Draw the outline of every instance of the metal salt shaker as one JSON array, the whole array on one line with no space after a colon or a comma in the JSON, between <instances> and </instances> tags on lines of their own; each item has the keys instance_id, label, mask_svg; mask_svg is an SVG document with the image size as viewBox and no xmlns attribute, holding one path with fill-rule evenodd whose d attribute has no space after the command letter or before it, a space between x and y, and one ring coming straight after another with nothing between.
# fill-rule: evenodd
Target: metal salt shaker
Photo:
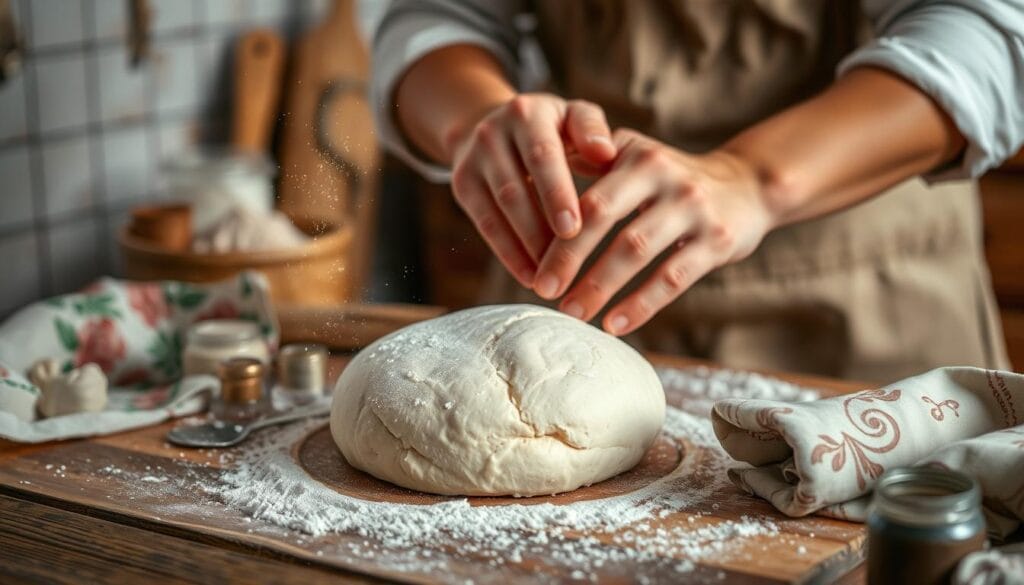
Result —
<instances>
[{"instance_id":1,"label":"metal salt shaker","mask_svg":"<svg viewBox=\"0 0 1024 585\"><path fill-rule=\"evenodd\" d=\"M222 421L242 423L254 420L264 414L264 384L265 366L258 358L236 357L221 361L218 371L221 385L220 397L211 410L215 418Z\"/></svg>"},{"instance_id":2,"label":"metal salt shaker","mask_svg":"<svg viewBox=\"0 0 1024 585\"><path fill-rule=\"evenodd\" d=\"M985 522L982 514L980 488L974 479L960 472L931 467L893 469L883 474L876 484L868 519L868 584L896 584L909 583L925 585L949 583L959 561L969 553L983 549L987 546Z\"/></svg>"},{"instance_id":3,"label":"metal salt shaker","mask_svg":"<svg viewBox=\"0 0 1024 585\"><path fill-rule=\"evenodd\" d=\"M316 400L325 394L326 370L328 352L325 346L317 344L290 344L283 347L278 354L277 363L278 384L286 398L294 405L305 404Z\"/></svg>"}]
</instances>

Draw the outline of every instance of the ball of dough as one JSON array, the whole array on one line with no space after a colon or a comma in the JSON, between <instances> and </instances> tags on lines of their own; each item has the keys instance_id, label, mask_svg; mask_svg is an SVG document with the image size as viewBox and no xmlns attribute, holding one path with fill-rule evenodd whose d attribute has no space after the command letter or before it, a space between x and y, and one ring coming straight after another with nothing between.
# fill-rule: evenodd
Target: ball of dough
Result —
<instances>
[{"instance_id":1,"label":"ball of dough","mask_svg":"<svg viewBox=\"0 0 1024 585\"><path fill-rule=\"evenodd\" d=\"M350 464L377 477L411 489L447 495L545 495L568 491L607 479L636 465L659 432L665 415L664 391L652 366L626 343L592 326L553 310L529 305L499 305L468 309L407 327L378 340L361 351L345 369L335 388L330 425L333 438Z\"/></svg>"}]
</instances>

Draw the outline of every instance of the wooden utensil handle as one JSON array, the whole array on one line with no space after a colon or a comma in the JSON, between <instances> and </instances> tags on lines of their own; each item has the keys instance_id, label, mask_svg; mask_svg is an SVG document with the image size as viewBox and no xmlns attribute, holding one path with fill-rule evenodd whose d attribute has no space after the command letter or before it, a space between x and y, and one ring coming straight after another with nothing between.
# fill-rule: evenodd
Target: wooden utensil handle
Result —
<instances>
[{"instance_id":1,"label":"wooden utensil handle","mask_svg":"<svg viewBox=\"0 0 1024 585\"><path fill-rule=\"evenodd\" d=\"M276 115L279 98L284 57L284 44L279 34L267 29L257 29L242 35L237 44L235 58L234 101L232 139L233 145L240 150L251 152L264 152L268 149L271 132Z\"/></svg>"},{"instance_id":2,"label":"wooden utensil handle","mask_svg":"<svg viewBox=\"0 0 1024 585\"><path fill-rule=\"evenodd\" d=\"M407 325L439 316L447 311L442 307L427 305L350 303L335 307L279 306L277 312L281 328L281 343L302 342L320 343L337 350L350 350L363 347L375 340Z\"/></svg>"}]
</instances>

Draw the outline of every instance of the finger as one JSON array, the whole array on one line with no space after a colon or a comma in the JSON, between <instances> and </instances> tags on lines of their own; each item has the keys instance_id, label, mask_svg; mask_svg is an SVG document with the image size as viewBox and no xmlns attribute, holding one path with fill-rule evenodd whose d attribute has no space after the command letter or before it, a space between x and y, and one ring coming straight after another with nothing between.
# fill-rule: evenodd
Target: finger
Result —
<instances>
[{"instance_id":1,"label":"finger","mask_svg":"<svg viewBox=\"0 0 1024 585\"><path fill-rule=\"evenodd\" d=\"M619 232L597 261L567 294L560 307L563 312L588 321L605 306L619 290L626 285L665 250L679 241L681 235L692 229L694 222L692 217L680 213L665 200L661 200L647 211L643 212Z\"/></svg>"},{"instance_id":2,"label":"finger","mask_svg":"<svg viewBox=\"0 0 1024 585\"><path fill-rule=\"evenodd\" d=\"M586 177L597 177L609 171L612 164L607 164L597 165L589 161L576 152L570 152L567 156L570 169L574 175Z\"/></svg>"},{"instance_id":3,"label":"finger","mask_svg":"<svg viewBox=\"0 0 1024 585\"><path fill-rule=\"evenodd\" d=\"M669 256L648 280L609 311L604 318L603 327L610 333L619 336L629 333L644 324L659 311L679 296L714 267L710 250L698 241L694 240L681 246L680 250Z\"/></svg>"},{"instance_id":4,"label":"finger","mask_svg":"<svg viewBox=\"0 0 1024 585\"><path fill-rule=\"evenodd\" d=\"M561 124L554 109L527 111L530 106L518 101L512 101L513 114L522 122L513 127L514 140L522 160L533 181L549 226L561 238L571 238L578 232L581 224L578 197L568 165L562 140L559 131Z\"/></svg>"},{"instance_id":5,"label":"finger","mask_svg":"<svg viewBox=\"0 0 1024 585\"><path fill-rule=\"evenodd\" d=\"M657 193L656 179L649 173L637 173L632 168L626 167L611 172L588 189L580 199L584 225L577 236L570 240L554 240L539 264L534 290L543 298L552 299L562 295L579 272L584 262L617 222L625 217L641 203Z\"/></svg>"},{"instance_id":6,"label":"finger","mask_svg":"<svg viewBox=\"0 0 1024 585\"><path fill-rule=\"evenodd\" d=\"M552 238L550 230L531 189L523 179L523 170L518 163L518 157L507 142L500 140L490 148L483 169L483 175L493 197L508 223L535 264L539 261Z\"/></svg>"},{"instance_id":7,"label":"finger","mask_svg":"<svg viewBox=\"0 0 1024 585\"><path fill-rule=\"evenodd\" d=\"M598 165L612 160L616 154L616 148L612 141L611 133L603 109L594 104L580 100L573 100L568 103L566 118L566 126L567 134L575 149L582 157L593 164Z\"/></svg>"},{"instance_id":8,"label":"finger","mask_svg":"<svg viewBox=\"0 0 1024 585\"><path fill-rule=\"evenodd\" d=\"M456 200L469 217L477 230L498 259L520 284L527 288L532 287L535 276L535 264L532 260L500 210L491 198L482 179L466 172L457 171L453 176L453 189Z\"/></svg>"}]
</instances>

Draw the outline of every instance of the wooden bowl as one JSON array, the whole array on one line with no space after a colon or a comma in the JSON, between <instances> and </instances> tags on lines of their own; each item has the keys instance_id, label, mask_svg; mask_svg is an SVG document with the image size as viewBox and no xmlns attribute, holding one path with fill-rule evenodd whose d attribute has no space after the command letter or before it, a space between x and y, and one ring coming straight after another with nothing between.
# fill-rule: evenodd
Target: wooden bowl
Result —
<instances>
[{"instance_id":1,"label":"wooden bowl","mask_svg":"<svg viewBox=\"0 0 1024 585\"><path fill-rule=\"evenodd\" d=\"M264 274L269 281L272 300L276 303L288 303L302 305L330 305L357 300L361 294L350 271L353 233L350 225L327 226L321 221L307 221L297 220L295 225L313 239L301 246L286 249L250 252L208 253L169 250L138 237L126 228L120 232L119 239L126 277L133 280L175 280L198 283L211 282L227 279L246 269L256 270Z\"/></svg>"},{"instance_id":2,"label":"wooden bowl","mask_svg":"<svg viewBox=\"0 0 1024 585\"><path fill-rule=\"evenodd\" d=\"M151 244L168 250L181 251L187 250L192 240L191 207L186 204L166 204L138 207L132 210L128 231L141 240L147 241Z\"/></svg>"}]
</instances>

